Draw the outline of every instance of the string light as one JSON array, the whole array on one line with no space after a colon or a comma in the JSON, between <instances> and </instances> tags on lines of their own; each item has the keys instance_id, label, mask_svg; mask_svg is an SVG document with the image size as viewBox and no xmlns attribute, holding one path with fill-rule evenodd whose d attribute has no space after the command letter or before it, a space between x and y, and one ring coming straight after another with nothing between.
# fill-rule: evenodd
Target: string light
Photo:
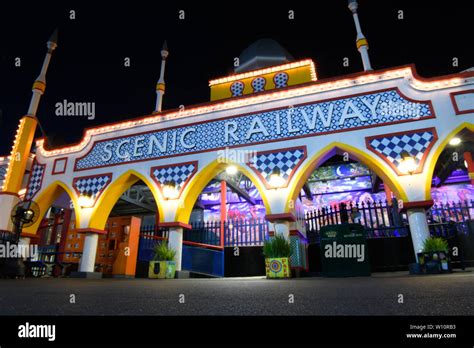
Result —
<instances>
[{"instance_id":1,"label":"string light","mask_svg":"<svg viewBox=\"0 0 474 348\"><path fill-rule=\"evenodd\" d=\"M37 148L43 157L50 157L78 151L82 150L89 142L92 136L124 129L171 121L171 120L207 114L219 111L229 110L252 105L294 97L352 87L356 84L361 85L401 78L405 78L413 88L424 91L453 87L466 83L468 80L460 78L452 78L444 80L442 84L438 81L427 82L414 79L411 67L405 67L379 73L373 72L351 79L346 78L341 80L326 82L322 81L301 87L294 87L284 90L266 93L256 96L251 95L247 97L215 102L202 106L198 106L182 110L159 114L111 125L108 125L87 130L84 137L81 142L76 145L53 150L48 150L44 149L44 139L40 139L36 141ZM302 63L308 61L301 61L290 64ZM265 69L257 71L261 74ZM212 80L211 83L214 83L219 80ZM232 78L227 76L225 79ZM270 70L273 68L266 68Z\"/></svg>"},{"instance_id":2,"label":"string light","mask_svg":"<svg viewBox=\"0 0 474 348\"><path fill-rule=\"evenodd\" d=\"M18 150L19 144L19 139L24 127L25 119L21 118L19 122L15 136L14 142L12 148L12 152L11 150L10 156L7 157L8 163L7 165L5 178L2 185L1 190L5 190L8 186L9 181L11 176L11 167L13 160L14 162L14 157Z\"/></svg>"},{"instance_id":3,"label":"string light","mask_svg":"<svg viewBox=\"0 0 474 348\"><path fill-rule=\"evenodd\" d=\"M216 79L209 81L209 86L230 82L243 79L277 72L296 68L306 66L310 66L311 80L316 82L317 78L314 63L311 59L307 59L300 61L294 62L272 67L256 70L244 73L238 74Z\"/></svg>"}]
</instances>

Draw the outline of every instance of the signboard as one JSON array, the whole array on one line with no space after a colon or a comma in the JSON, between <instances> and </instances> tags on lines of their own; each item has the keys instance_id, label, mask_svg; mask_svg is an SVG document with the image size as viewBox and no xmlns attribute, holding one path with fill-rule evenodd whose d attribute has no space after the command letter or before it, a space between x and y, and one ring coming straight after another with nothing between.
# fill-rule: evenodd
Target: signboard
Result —
<instances>
[{"instance_id":1,"label":"signboard","mask_svg":"<svg viewBox=\"0 0 474 348\"><path fill-rule=\"evenodd\" d=\"M157 130L143 133L96 141L89 152L84 157L76 159L75 170L82 170L174 156L221 149L228 147L242 146L309 136L315 136L330 133L434 117L430 101L417 102L407 99L396 88L372 93L323 101L228 118L197 123L182 127Z\"/></svg>"}]
</instances>

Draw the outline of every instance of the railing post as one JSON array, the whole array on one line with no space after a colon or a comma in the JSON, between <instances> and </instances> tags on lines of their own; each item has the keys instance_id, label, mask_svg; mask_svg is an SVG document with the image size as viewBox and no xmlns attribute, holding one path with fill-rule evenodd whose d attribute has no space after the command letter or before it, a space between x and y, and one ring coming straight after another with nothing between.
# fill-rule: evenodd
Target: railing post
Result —
<instances>
[{"instance_id":1,"label":"railing post","mask_svg":"<svg viewBox=\"0 0 474 348\"><path fill-rule=\"evenodd\" d=\"M340 203L339 206L340 213L341 223L346 223L348 222L348 218L347 207L345 203Z\"/></svg>"}]
</instances>

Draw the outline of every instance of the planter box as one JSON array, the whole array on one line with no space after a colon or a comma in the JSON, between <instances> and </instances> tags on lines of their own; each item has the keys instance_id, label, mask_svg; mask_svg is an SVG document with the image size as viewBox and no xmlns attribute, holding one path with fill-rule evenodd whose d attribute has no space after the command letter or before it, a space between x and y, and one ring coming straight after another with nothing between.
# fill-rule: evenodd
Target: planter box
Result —
<instances>
[{"instance_id":1,"label":"planter box","mask_svg":"<svg viewBox=\"0 0 474 348\"><path fill-rule=\"evenodd\" d=\"M427 253L423 252L417 254L419 262L421 268L423 273L430 274L450 273L452 270L449 254L443 251L438 251L436 252L431 252Z\"/></svg>"},{"instance_id":2,"label":"planter box","mask_svg":"<svg viewBox=\"0 0 474 348\"><path fill-rule=\"evenodd\" d=\"M148 276L149 278L158 279L172 279L175 277L176 267L176 262L174 261L150 261L149 263Z\"/></svg>"},{"instance_id":3,"label":"planter box","mask_svg":"<svg viewBox=\"0 0 474 348\"><path fill-rule=\"evenodd\" d=\"M289 261L289 258L265 258L266 270L266 278L291 278L291 273Z\"/></svg>"}]
</instances>

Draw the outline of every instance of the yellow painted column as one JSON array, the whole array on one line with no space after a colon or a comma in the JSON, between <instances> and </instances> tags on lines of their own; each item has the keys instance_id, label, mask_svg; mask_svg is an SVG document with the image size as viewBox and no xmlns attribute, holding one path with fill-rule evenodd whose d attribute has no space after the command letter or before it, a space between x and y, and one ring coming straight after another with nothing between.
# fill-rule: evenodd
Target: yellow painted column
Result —
<instances>
[{"instance_id":1,"label":"yellow painted column","mask_svg":"<svg viewBox=\"0 0 474 348\"><path fill-rule=\"evenodd\" d=\"M0 230L11 231L13 230L13 224L10 218L11 212L14 207L19 201L19 192L21 188L25 171L37 124L36 118L27 115L21 118L10 156L4 183L2 190L0 193Z\"/></svg>"},{"instance_id":2,"label":"yellow painted column","mask_svg":"<svg viewBox=\"0 0 474 348\"><path fill-rule=\"evenodd\" d=\"M30 103L27 115L21 118L19 124L11 153L3 187L0 193L0 230L9 231L13 231L13 226L10 216L12 210L19 200L18 192L21 188L26 168L28 157L30 153L36 129L37 123L36 115L41 97L44 94L46 86L46 74L51 58L53 52L57 46L57 30L55 30L48 41L47 46L48 49L39 75L33 84L32 91L33 94ZM44 212L39 213L44 215Z\"/></svg>"},{"instance_id":3,"label":"yellow painted column","mask_svg":"<svg viewBox=\"0 0 474 348\"><path fill-rule=\"evenodd\" d=\"M23 179L23 175L26 169L27 161L33 141L37 124L36 118L27 115L21 118L12 150L4 184L3 191L7 192L16 193L20 190Z\"/></svg>"}]
</instances>

